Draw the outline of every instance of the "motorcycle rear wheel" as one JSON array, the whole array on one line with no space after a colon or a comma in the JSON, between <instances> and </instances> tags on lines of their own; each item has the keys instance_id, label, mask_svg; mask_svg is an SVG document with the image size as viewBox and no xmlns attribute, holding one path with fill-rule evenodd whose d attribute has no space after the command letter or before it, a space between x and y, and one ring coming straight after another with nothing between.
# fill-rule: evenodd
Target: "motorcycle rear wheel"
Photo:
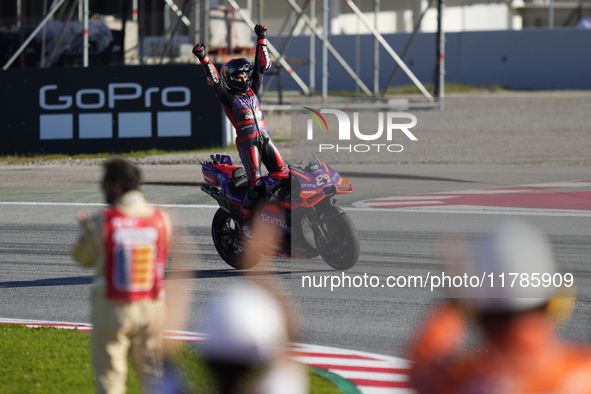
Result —
<instances>
[{"instance_id":1,"label":"motorcycle rear wheel","mask_svg":"<svg viewBox=\"0 0 591 394\"><path fill-rule=\"evenodd\" d=\"M320 255L329 266L337 270L346 270L351 268L357 263L360 252L360 246L359 237L353 223L349 217L344 213L327 220L324 230L327 232L328 244L317 237L316 240L317 249Z\"/></svg>"},{"instance_id":2,"label":"motorcycle rear wheel","mask_svg":"<svg viewBox=\"0 0 591 394\"><path fill-rule=\"evenodd\" d=\"M247 252L243 251L235 245L235 240L240 240L242 236L237 224L230 214L225 210L220 207L214 216L212 223L212 236L215 248L221 258L229 265L237 269L249 269L253 267L260 261L261 253Z\"/></svg>"}]
</instances>

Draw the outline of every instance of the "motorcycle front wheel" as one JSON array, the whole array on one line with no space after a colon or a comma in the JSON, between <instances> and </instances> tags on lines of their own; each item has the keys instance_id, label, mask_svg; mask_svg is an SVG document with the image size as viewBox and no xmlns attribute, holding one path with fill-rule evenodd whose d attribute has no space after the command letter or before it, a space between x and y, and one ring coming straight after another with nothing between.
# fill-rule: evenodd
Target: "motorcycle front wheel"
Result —
<instances>
[{"instance_id":1,"label":"motorcycle front wheel","mask_svg":"<svg viewBox=\"0 0 591 394\"><path fill-rule=\"evenodd\" d=\"M349 217L345 213L329 219L323 223L323 229L325 233L327 242L320 237L315 237L318 252L325 262L331 267L337 270L346 270L351 268L357 263L360 252L360 244L358 235L355 226Z\"/></svg>"},{"instance_id":2,"label":"motorcycle front wheel","mask_svg":"<svg viewBox=\"0 0 591 394\"><path fill-rule=\"evenodd\" d=\"M221 258L229 265L237 269L249 269L255 266L259 261L261 257L261 253L246 252L237 247L236 243L242 239L242 235L236 222L226 210L219 208L214 217L212 223L212 236L215 248Z\"/></svg>"}]
</instances>

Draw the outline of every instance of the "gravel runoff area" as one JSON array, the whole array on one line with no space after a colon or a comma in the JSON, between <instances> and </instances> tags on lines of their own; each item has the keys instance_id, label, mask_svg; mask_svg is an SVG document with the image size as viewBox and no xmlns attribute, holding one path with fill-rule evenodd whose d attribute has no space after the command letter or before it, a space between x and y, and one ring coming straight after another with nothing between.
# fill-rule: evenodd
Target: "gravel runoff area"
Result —
<instances>
[{"instance_id":1,"label":"gravel runoff area","mask_svg":"<svg viewBox=\"0 0 591 394\"><path fill-rule=\"evenodd\" d=\"M392 141L380 141L404 146L402 152L392 153L382 151L374 155L375 149L367 153L329 150L318 153L319 142L347 147L350 143L354 145L356 141L336 141L337 124L335 115L325 115L332 137L316 140L308 142L305 138L305 122L292 122L291 111L275 112L266 111L265 118L274 139L292 141L278 143L287 162L299 164L309 161L314 153L330 163L453 164L516 164L550 166L579 166L591 164L591 128L588 123L591 112L591 91L566 91L532 92L500 91L451 94L445 98L445 110L427 109L404 109L417 117L418 123L410 131L417 137L417 141L411 141L400 131L394 131ZM158 155L132 160L139 164L195 164L208 157L210 153L186 153ZM378 124L378 109L359 109L359 123L361 132L368 135L376 132ZM29 162L17 165L24 166L53 165L98 165L105 159L60 159ZM218 152L230 154L234 162L239 162L238 155L234 147L228 147ZM305 101L294 99L294 109L299 109ZM294 119L303 116L299 111L294 111ZM377 141L360 141L356 142L370 144ZM410 98L417 101L421 98L416 96Z\"/></svg>"}]
</instances>

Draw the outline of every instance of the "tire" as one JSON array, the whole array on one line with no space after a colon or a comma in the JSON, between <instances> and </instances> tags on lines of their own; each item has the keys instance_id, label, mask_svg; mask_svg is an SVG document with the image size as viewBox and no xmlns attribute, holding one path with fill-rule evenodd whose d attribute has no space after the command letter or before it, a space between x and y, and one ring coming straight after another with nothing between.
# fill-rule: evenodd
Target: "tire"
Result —
<instances>
[{"instance_id":1,"label":"tire","mask_svg":"<svg viewBox=\"0 0 591 394\"><path fill-rule=\"evenodd\" d=\"M221 258L229 265L237 269L249 269L255 266L259 261L261 257L261 253L248 253L241 250L234 245L236 239L240 240L242 235L235 221L228 212L220 207L214 216L212 223L212 236L215 248Z\"/></svg>"},{"instance_id":2,"label":"tire","mask_svg":"<svg viewBox=\"0 0 591 394\"><path fill-rule=\"evenodd\" d=\"M346 270L351 268L357 263L360 252L360 244L358 235L352 220L344 213L329 219L325 222L324 229L327 232L328 244L322 241L320 237L316 237L316 244L320 255L329 266L337 270Z\"/></svg>"}]
</instances>

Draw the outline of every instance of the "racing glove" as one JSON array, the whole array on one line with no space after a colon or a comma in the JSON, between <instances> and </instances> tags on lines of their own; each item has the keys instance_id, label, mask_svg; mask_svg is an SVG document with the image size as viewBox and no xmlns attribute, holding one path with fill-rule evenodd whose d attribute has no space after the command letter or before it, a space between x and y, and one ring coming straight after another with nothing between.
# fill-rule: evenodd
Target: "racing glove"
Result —
<instances>
[{"instance_id":1,"label":"racing glove","mask_svg":"<svg viewBox=\"0 0 591 394\"><path fill-rule=\"evenodd\" d=\"M206 50L206 46L203 44L199 43L192 49L192 53L201 61L203 60L207 57Z\"/></svg>"},{"instance_id":2,"label":"racing glove","mask_svg":"<svg viewBox=\"0 0 591 394\"><path fill-rule=\"evenodd\" d=\"M254 31L257 36L258 39L266 39L267 37L267 26L263 26L263 25L258 24L254 27Z\"/></svg>"}]
</instances>

